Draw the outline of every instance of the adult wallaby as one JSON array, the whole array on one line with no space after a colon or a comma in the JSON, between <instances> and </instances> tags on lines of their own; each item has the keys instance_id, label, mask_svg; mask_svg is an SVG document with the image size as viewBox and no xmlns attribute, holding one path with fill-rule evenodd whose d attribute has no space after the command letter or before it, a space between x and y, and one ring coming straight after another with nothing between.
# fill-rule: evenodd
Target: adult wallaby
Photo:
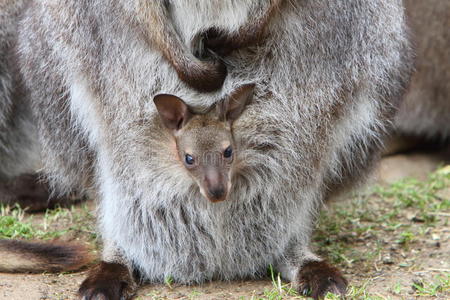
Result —
<instances>
[{"instance_id":1,"label":"adult wallaby","mask_svg":"<svg viewBox=\"0 0 450 300\"><path fill-rule=\"evenodd\" d=\"M165 1L176 31L185 45L200 40L206 48L222 55L228 74L220 92L204 94L199 93L180 81L178 72L148 35L149 26L136 11L136 2L95 0L31 1L20 22L18 48L20 72L30 97L40 130L44 167L53 185L63 192L81 188L99 196L99 230L104 241L103 261L92 270L80 288L80 295L88 300L103 296L108 299L126 298L133 294L136 282L140 280L159 282L170 276L177 282L193 283L216 279L226 280L260 276L270 263L302 292L309 289L315 299L329 291L345 293L346 282L341 273L310 250L310 239L318 212L323 202L336 193L357 183L377 157L380 138L392 120L398 101L409 76L410 55L401 1L382 0L372 1L331 1L325 0L285 1L271 14L262 39L254 47L226 46L233 36L260 12L259 3L270 7L273 2L235 1ZM151 100L155 94L165 93L177 95L196 111L202 111L216 104L244 84L256 82L253 101L233 124L233 140L238 151L233 158L233 181L226 201L214 202L205 199L195 179L172 154L176 148L167 144L167 132Z\"/></svg>"},{"instance_id":2,"label":"adult wallaby","mask_svg":"<svg viewBox=\"0 0 450 300\"><path fill-rule=\"evenodd\" d=\"M415 71L412 77L410 85L395 121L397 133L402 135L430 138L436 140L449 140L450 136L450 30L450 1L444 0L417 1L412 0L404 0L409 22L411 26L414 45L416 49L416 56Z\"/></svg>"}]
</instances>

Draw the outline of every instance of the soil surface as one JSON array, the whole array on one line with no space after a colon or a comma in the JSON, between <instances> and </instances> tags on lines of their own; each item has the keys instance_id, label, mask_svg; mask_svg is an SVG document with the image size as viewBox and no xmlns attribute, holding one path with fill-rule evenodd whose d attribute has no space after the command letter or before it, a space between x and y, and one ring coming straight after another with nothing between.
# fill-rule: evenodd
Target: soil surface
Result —
<instances>
[{"instance_id":1,"label":"soil surface","mask_svg":"<svg viewBox=\"0 0 450 300\"><path fill-rule=\"evenodd\" d=\"M357 215L362 206L354 206L355 196L337 203L332 203L323 211L323 232L319 229L315 236L315 247L318 252L332 262L340 267L351 283L349 299L450 299L449 281L450 277L450 236L449 211L435 213L440 218L431 226L425 226L424 221L417 217L420 212L414 207L399 210L398 224L377 227L377 223L366 221ZM289 284L279 284L275 274L275 281L268 277L263 279L231 282L214 282L198 286L183 286L175 284L149 285L139 288L137 299L293 299L302 298L288 291ZM86 270L79 272L64 274L0 274L0 299L20 300L35 299L77 299L76 290L86 276ZM414 177L420 180L426 180L428 174L444 164L441 157L416 153L408 155L395 155L384 159L374 175L374 183L387 185L406 177ZM87 221L82 218L76 219L78 211L86 211L86 204L76 206L69 215L58 216L62 221L53 226L72 226L83 223L78 229L70 231L59 238L89 240L86 233L93 224L93 218ZM366 212L373 213L379 217L387 214L394 209L394 203L369 196L370 206L365 206ZM25 215L24 220L29 220L33 224L39 224L48 219L43 213L31 216ZM438 192L441 199L450 199L450 185ZM336 216L352 210L357 214L347 214L342 224ZM334 223L338 229L327 237L327 231ZM89 202L87 210L93 209L94 204ZM399 242L398 236L406 238Z\"/></svg>"}]
</instances>

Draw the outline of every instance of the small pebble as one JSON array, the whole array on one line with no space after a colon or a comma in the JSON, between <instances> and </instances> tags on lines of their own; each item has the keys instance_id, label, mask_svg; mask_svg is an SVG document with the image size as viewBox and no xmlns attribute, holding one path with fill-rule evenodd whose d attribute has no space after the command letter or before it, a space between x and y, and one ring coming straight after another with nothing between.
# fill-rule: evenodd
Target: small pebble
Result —
<instances>
[{"instance_id":1,"label":"small pebble","mask_svg":"<svg viewBox=\"0 0 450 300\"><path fill-rule=\"evenodd\" d=\"M383 259L383 264L390 265L394 264L394 262L392 258L390 257L392 256L387 255L389 256L385 256Z\"/></svg>"}]
</instances>

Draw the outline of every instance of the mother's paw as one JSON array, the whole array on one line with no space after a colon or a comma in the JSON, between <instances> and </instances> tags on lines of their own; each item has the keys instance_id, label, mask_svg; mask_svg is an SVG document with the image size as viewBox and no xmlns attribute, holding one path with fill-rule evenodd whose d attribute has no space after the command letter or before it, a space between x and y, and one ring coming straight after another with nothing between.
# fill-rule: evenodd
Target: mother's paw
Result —
<instances>
[{"instance_id":1,"label":"mother's paw","mask_svg":"<svg viewBox=\"0 0 450 300\"><path fill-rule=\"evenodd\" d=\"M91 269L88 276L81 285L78 292L81 299L84 300L123 300L128 299L133 295L135 287L134 286L134 282L127 267L121 264L102 262Z\"/></svg>"},{"instance_id":2,"label":"mother's paw","mask_svg":"<svg viewBox=\"0 0 450 300\"><path fill-rule=\"evenodd\" d=\"M347 281L339 270L324 261L310 261L303 265L299 271L295 282L298 292L303 295L313 297L311 298L318 299L322 298L329 292L344 296L346 292L348 282Z\"/></svg>"}]
</instances>

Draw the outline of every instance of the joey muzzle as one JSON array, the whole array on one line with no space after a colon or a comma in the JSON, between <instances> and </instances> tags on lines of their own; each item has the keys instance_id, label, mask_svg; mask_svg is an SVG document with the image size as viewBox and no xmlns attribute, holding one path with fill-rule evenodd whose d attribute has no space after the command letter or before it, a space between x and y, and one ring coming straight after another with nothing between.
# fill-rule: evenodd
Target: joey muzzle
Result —
<instances>
[{"instance_id":1,"label":"joey muzzle","mask_svg":"<svg viewBox=\"0 0 450 300\"><path fill-rule=\"evenodd\" d=\"M228 179L226 175L222 174L221 170L217 168L210 168L212 167L206 169L203 181L200 189L203 196L212 202L219 202L225 200L227 196L228 192Z\"/></svg>"}]
</instances>

